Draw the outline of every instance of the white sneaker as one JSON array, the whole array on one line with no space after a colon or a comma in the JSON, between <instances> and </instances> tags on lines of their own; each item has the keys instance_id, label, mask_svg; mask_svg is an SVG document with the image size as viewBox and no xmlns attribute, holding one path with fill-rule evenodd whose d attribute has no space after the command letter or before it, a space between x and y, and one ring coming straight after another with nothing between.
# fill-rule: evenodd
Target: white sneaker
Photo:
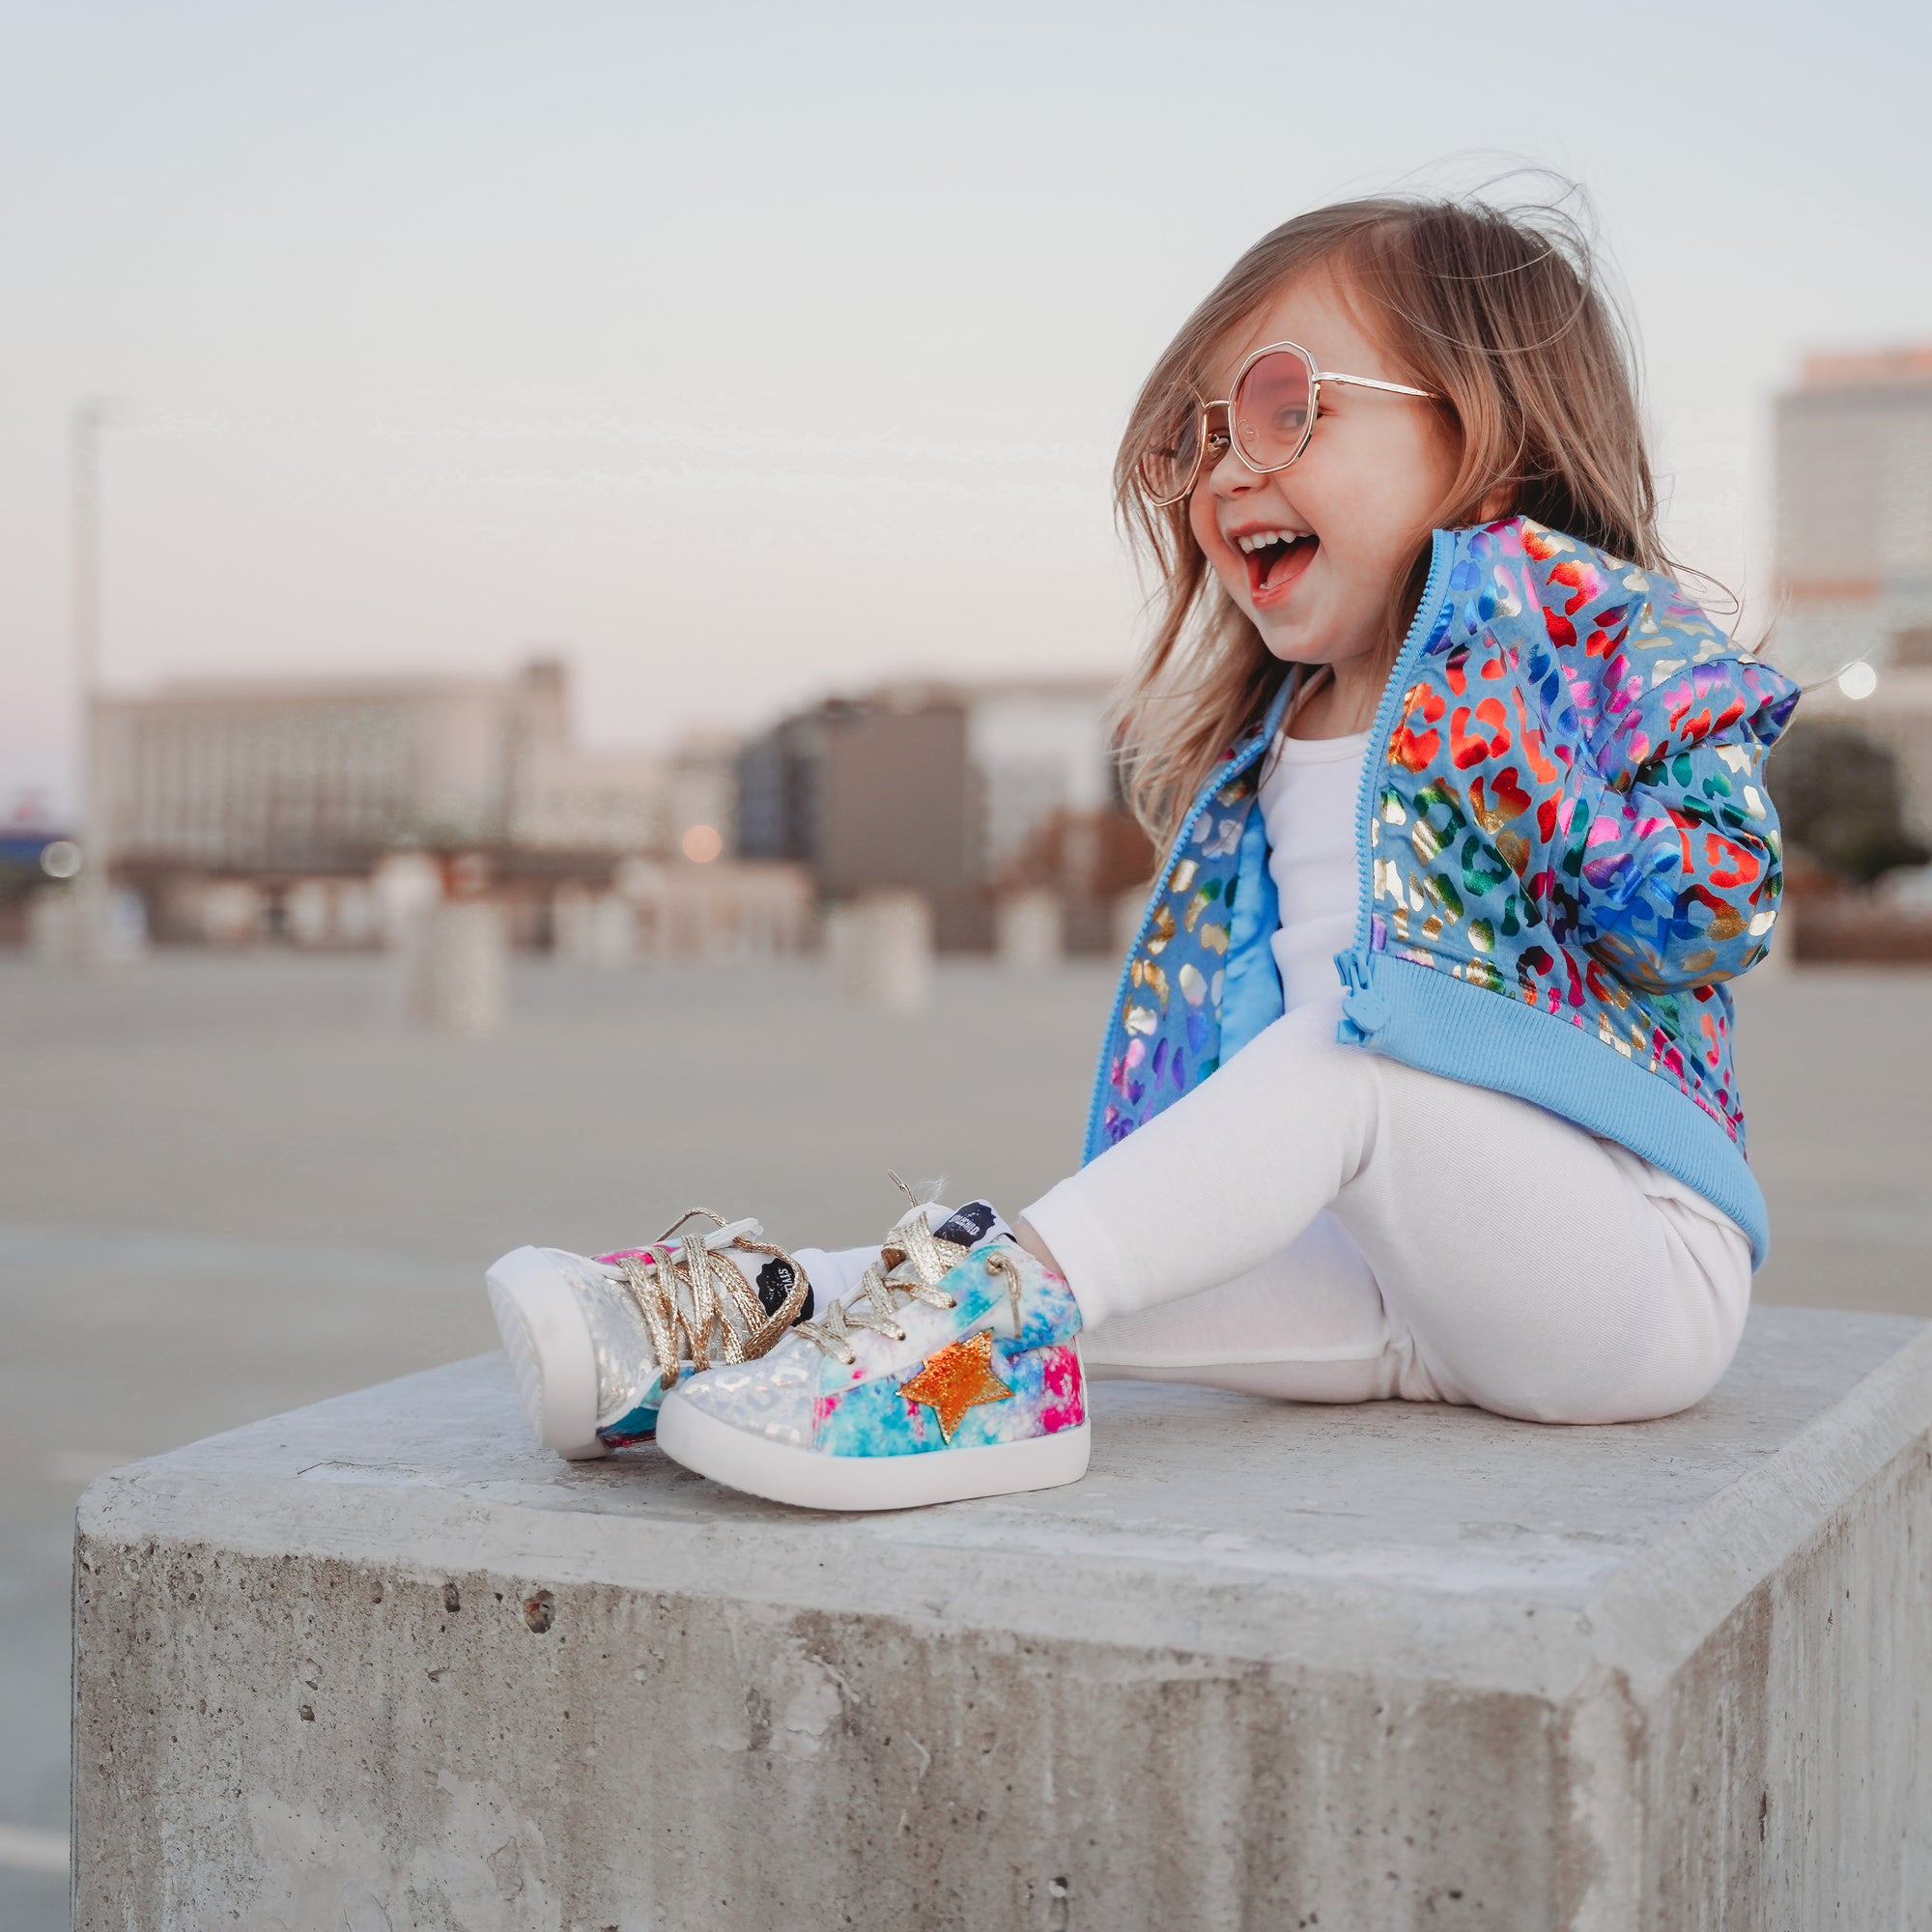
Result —
<instances>
[{"instance_id":1,"label":"white sneaker","mask_svg":"<svg viewBox=\"0 0 1932 1932\"><path fill-rule=\"evenodd\" d=\"M650 1247L591 1257L553 1248L522 1247L502 1257L487 1271L486 1286L527 1419L537 1441L570 1459L591 1459L653 1434L663 1397L686 1375L717 1361L736 1364L765 1353L794 1321L812 1313L812 1284L792 1255L763 1240L757 1220L728 1221L700 1208L688 1213ZM696 1217L713 1222L710 1233L673 1236Z\"/></svg>"},{"instance_id":2,"label":"white sneaker","mask_svg":"<svg viewBox=\"0 0 1932 1932\"><path fill-rule=\"evenodd\" d=\"M1068 1287L1005 1233L968 1246L932 1231L917 1209L895 1228L857 1294L796 1327L758 1360L718 1367L668 1391L657 1415L658 1446L693 1471L750 1493L786 1503L832 1510L892 1509L1051 1487L1079 1480L1089 1466L1090 1437L1078 1347L1079 1312Z\"/></svg>"}]
</instances>

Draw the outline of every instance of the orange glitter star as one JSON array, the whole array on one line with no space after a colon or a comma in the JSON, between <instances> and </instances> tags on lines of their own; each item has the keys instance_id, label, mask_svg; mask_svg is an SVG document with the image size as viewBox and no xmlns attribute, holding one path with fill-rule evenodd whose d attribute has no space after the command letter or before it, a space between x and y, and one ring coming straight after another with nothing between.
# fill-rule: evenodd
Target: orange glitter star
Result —
<instances>
[{"instance_id":1,"label":"orange glitter star","mask_svg":"<svg viewBox=\"0 0 1932 1932\"><path fill-rule=\"evenodd\" d=\"M974 1406L1011 1399L1014 1391L991 1370L992 1333L983 1330L964 1341L949 1345L924 1362L919 1374L901 1386L900 1393L910 1401L933 1407L945 1441L949 1442L967 1410Z\"/></svg>"}]
</instances>

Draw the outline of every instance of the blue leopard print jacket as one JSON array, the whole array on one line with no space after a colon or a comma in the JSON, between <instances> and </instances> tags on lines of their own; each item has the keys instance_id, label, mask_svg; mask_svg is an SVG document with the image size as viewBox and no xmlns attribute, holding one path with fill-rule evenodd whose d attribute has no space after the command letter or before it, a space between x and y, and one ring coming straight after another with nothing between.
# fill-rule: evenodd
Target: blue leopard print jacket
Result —
<instances>
[{"instance_id":1,"label":"blue leopard print jacket","mask_svg":"<svg viewBox=\"0 0 1932 1932\"><path fill-rule=\"evenodd\" d=\"M1524 519L1435 534L1430 578L1372 727L1358 809L1359 917L1353 945L1336 957L1346 993L1340 1038L1428 1070L1520 1096L1629 1148L1703 1194L1747 1231L1760 1264L1769 1239L1764 1200L1747 1162L1727 981L1764 956L1781 888L1780 840L1761 768L1797 703L1797 687L1730 641L1675 584ZM1270 942L1278 919L1257 786L1289 695L1286 685L1256 732L1234 751L1195 801L1157 881L1122 976L1090 1111L1085 1158L1092 1159L1208 1076L1284 1009Z\"/></svg>"}]
</instances>

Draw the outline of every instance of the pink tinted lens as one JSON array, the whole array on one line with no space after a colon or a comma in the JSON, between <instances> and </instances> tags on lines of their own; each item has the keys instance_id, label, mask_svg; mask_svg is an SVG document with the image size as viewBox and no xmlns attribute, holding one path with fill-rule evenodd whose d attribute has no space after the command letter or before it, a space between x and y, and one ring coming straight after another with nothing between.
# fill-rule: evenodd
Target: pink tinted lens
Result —
<instances>
[{"instance_id":1,"label":"pink tinted lens","mask_svg":"<svg viewBox=\"0 0 1932 1932\"><path fill-rule=\"evenodd\" d=\"M1312 388L1310 364L1293 351L1270 352L1255 362L1242 378L1231 410L1233 434L1244 458L1264 470L1283 467L1297 455L1308 435Z\"/></svg>"}]
</instances>

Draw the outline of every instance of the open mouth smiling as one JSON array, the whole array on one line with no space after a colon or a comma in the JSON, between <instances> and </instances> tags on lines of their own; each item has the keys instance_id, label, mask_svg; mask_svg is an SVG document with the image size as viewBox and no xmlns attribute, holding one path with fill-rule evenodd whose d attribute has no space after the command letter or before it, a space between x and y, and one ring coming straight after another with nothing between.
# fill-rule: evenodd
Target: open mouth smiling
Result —
<instances>
[{"instance_id":1,"label":"open mouth smiling","mask_svg":"<svg viewBox=\"0 0 1932 1932\"><path fill-rule=\"evenodd\" d=\"M1319 547L1320 539L1312 532L1279 528L1264 528L1233 534L1229 540L1244 554L1251 595L1259 599L1282 592L1304 572Z\"/></svg>"}]
</instances>

